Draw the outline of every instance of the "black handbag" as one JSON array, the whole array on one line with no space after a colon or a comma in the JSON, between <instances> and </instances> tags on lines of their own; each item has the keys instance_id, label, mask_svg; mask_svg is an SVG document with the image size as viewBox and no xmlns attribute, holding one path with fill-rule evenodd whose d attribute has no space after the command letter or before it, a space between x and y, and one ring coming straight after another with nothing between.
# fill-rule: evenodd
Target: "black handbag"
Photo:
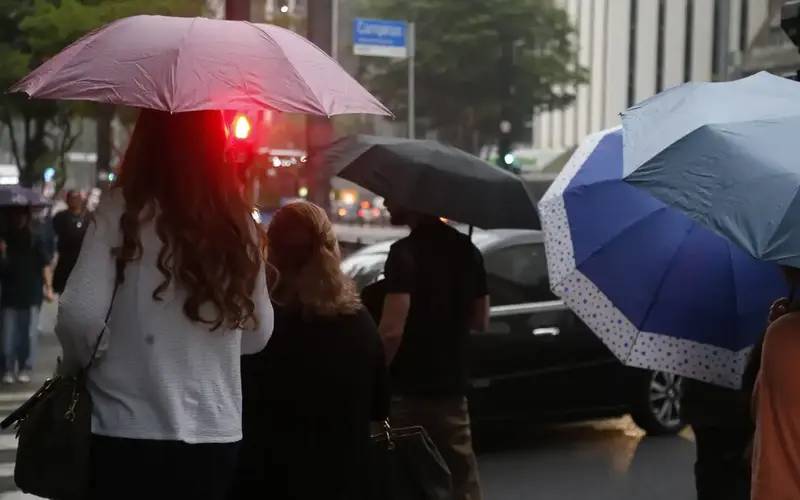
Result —
<instances>
[{"instance_id":1,"label":"black handbag","mask_svg":"<svg viewBox=\"0 0 800 500\"><path fill-rule=\"evenodd\" d=\"M393 429L387 420L384 424L383 432L373 434L371 443L370 498L374 500L452 500L452 481L450 472L444 460L425 430L418 426Z\"/></svg>"},{"instance_id":2,"label":"black handbag","mask_svg":"<svg viewBox=\"0 0 800 500\"><path fill-rule=\"evenodd\" d=\"M119 284L117 281L102 330L95 344L92 356L87 366L74 376L57 375L46 381L40 389L19 408L0 423L2 430L15 424L18 440L14 477L17 487L24 492L46 498L62 500L82 499L88 494L91 475L91 429L92 401L87 386L87 374L95 359L109 319Z\"/></svg>"}]
</instances>

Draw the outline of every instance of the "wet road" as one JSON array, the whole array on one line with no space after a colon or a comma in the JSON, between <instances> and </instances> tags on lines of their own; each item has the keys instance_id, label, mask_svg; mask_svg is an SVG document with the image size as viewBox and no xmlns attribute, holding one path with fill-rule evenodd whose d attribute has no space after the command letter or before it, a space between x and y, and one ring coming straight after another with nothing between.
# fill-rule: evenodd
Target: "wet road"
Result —
<instances>
[{"instance_id":1,"label":"wet road","mask_svg":"<svg viewBox=\"0 0 800 500\"><path fill-rule=\"evenodd\" d=\"M690 430L674 437L647 437L627 418L622 418L561 427L511 432L483 437L479 457L485 500L689 500L695 498L693 478L694 443Z\"/></svg>"}]
</instances>

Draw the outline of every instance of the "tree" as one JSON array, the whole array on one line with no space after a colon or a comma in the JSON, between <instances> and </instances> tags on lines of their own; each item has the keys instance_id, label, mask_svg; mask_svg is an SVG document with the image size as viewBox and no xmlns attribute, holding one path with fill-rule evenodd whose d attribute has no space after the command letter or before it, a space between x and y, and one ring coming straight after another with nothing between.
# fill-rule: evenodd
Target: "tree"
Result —
<instances>
[{"instance_id":1,"label":"tree","mask_svg":"<svg viewBox=\"0 0 800 500\"><path fill-rule=\"evenodd\" d=\"M574 93L568 90L585 80L586 71L578 66L572 27L565 11L554 6L552 0L411 0L400 2L393 0L362 0L363 14L383 18L406 19L416 23L416 108L419 124L437 132L441 139L476 153L484 145L495 143L500 133L499 125L502 120L510 121L513 139L519 139L534 110L562 108L574 100ZM407 78L405 61L385 61L374 59L366 72L370 88L400 116L407 116Z\"/></svg>"},{"instance_id":2,"label":"tree","mask_svg":"<svg viewBox=\"0 0 800 500\"><path fill-rule=\"evenodd\" d=\"M0 87L6 89L44 61L86 33L118 18L143 13L181 15L196 15L202 12L203 4L202 0L34 0L0 0L0 58L5 66L0 76ZM28 186L40 178L43 162L55 160L63 165L63 157L75 141L79 132L72 130L74 118L78 116L93 116L98 122L98 161L100 168L107 167L111 153L110 124L114 114L113 107L81 103L29 100L23 96L3 94L0 98L0 118L9 132L12 153L21 171L21 181Z\"/></svg>"}]
</instances>

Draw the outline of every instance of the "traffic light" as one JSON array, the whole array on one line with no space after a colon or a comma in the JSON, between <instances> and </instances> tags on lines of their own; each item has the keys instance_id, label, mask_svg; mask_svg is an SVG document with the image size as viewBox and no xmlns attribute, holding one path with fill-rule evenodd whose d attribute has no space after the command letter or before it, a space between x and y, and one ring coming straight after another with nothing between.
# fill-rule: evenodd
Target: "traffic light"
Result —
<instances>
[{"instance_id":1,"label":"traffic light","mask_svg":"<svg viewBox=\"0 0 800 500\"><path fill-rule=\"evenodd\" d=\"M225 112L225 119L228 142L227 146L229 161L236 165L244 167L249 166L255 155L257 145L257 130L258 116L244 112Z\"/></svg>"},{"instance_id":2,"label":"traffic light","mask_svg":"<svg viewBox=\"0 0 800 500\"><path fill-rule=\"evenodd\" d=\"M236 169L243 182L247 181L251 174L251 167L256 156L259 140L258 134L261 114L236 111L224 111L226 131L228 140L227 149L227 158L230 165Z\"/></svg>"},{"instance_id":3,"label":"traffic light","mask_svg":"<svg viewBox=\"0 0 800 500\"><path fill-rule=\"evenodd\" d=\"M234 139L240 141L246 141L251 138L252 132L252 125L249 118L243 114L239 114L234 118L233 127L232 125Z\"/></svg>"},{"instance_id":4,"label":"traffic light","mask_svg":"<svg viewBox=\"0 0 800 500\"><path fill-rule=\"evenodd\" d=\"M512 143L510 133L501 133L498 142L497 153L497 162L499 167L509 170L513 170L514 168L515 159L512 150Z\"/></svg>"}]
</instances>

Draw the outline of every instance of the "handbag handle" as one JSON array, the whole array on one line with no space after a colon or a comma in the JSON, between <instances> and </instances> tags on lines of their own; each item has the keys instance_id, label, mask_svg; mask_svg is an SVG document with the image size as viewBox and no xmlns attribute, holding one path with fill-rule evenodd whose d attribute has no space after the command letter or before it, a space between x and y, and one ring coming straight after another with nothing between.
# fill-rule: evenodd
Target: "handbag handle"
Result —
<instances>
[{"instance_id":1,"label":"handbag handle","mask_svg":"<svg viewBox=\"0 0 800 500\"><path fill-rule=\"evenodd\" d=\"M97 356L101 342L105 334L108 327L108 323L111 315L119 287L122 282L121 275L122 277L122 270L123 266L117 261L117 270L115 274L115 282L110 303L105 317L104 322L95 344L90 360L84 368L82 372L84 375L92 366Z\"/></svg>"},{"instance_id":2,"label":"handbag handle","mask_svg":"<svg viewBox=\"0 0 800 500\"><path fill-rule=\"evenodd\" d=\"M390 421L387 417L383 422L383 429L387 443L387 449L391 451L395 449L395 444L393 438L393 434L391 425Z\"/></svg>"}]
</instances>

